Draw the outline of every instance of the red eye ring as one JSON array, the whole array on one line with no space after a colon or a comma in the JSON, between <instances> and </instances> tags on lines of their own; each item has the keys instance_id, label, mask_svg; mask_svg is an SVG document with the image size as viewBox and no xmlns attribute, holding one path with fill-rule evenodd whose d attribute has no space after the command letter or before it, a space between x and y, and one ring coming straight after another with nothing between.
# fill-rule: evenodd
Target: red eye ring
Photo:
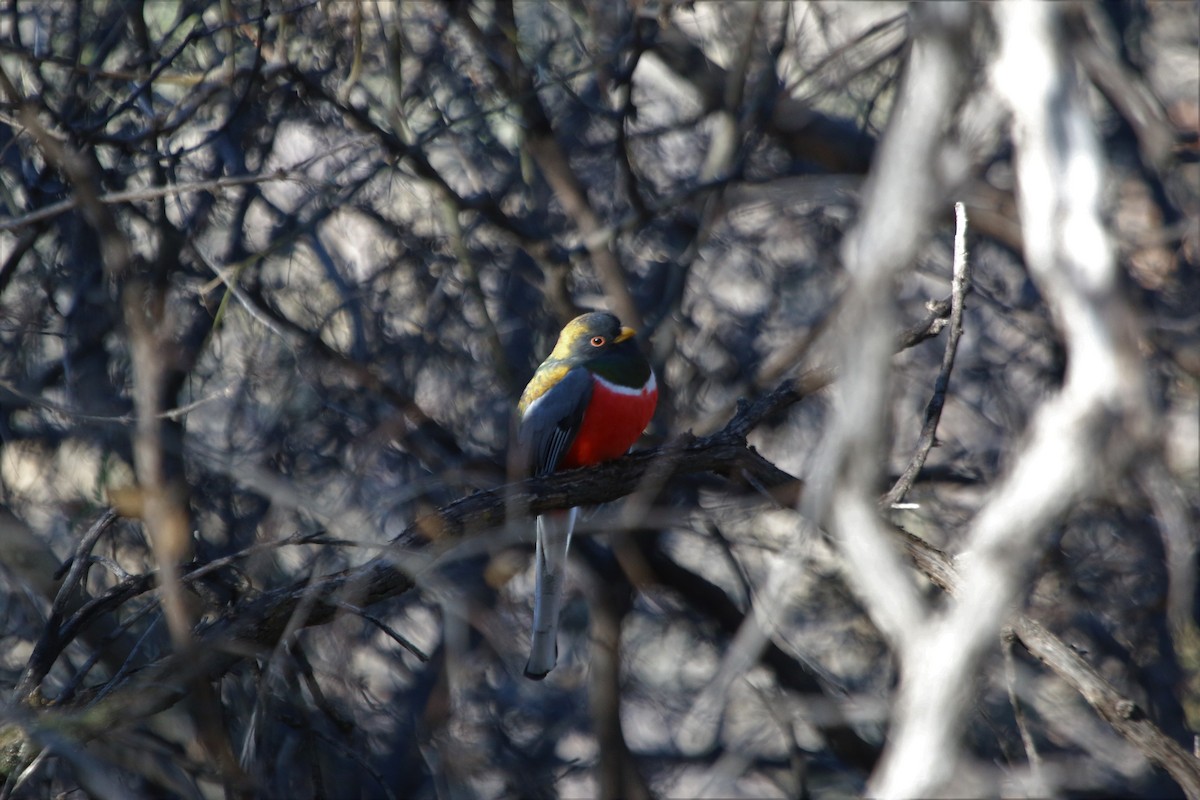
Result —
<instances>
[{"instance_id":1,"label":"red eye ring","mask_svg":"<svg viewBox=\"0 0 1200 800\"><path fill-rule=\"evenodd\" d=\"M606 342L605 337L601 336L595 336L590 340L590 344L595 347L602 347Z\"/></svg>"}]
</instances>

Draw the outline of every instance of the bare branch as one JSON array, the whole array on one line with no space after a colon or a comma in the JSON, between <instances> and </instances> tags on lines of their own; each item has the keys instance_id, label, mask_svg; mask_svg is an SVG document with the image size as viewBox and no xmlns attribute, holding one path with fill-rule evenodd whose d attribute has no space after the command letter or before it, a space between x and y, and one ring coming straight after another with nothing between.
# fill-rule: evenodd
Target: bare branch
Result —
<instances>
[{"instance_id":1,"label":"bare branch","mask_svg":"<svg viewBox=\"0 0 1200 800\"><path fill-rule=\"evenodd\" d=\"M1026 650L1074 688L1097 712L1149 760L1165 769L1190 798L1200 797L1200 762L1161 730L1134 701L1111 684L1074 649L1039 622L1027 616L1018 616L1010 626ZM893 530L922 574L955 598L974 590L966 584L965 571L959 569L948 556L921 539L898 529Z\"/></svg>"},{"instance_id":2,"label":"bare branch","mask_svg":"<svg viewBox=\"0 0 1200 800\"><path fill-rule=\"evenodd\" d=\"M300 179L284 170L277 170L271 173L235 176L166 185L126 191L104 193L97 198L98 202L105 205L117 205L161 199L167 197L177 197L192 193L218 193L226 189L241 186ZM0 232L15 230L47 221L80 207L82 200L75 195L19 216L0 220Z\"/></svg>"},{"instance_id":3,"label":"bare branch","mask_svg":"<svg viewBox=\"0 0 1200 800\"><path fill-rule=\"evenodd\" d=\"M900 502L911 488L924 465L928 454L936 442L936 435L962 330L962 318L966 295L970 287L970 265L966 248L967 217L964 204L955 203L956 225L949 330L940 371L935 381L933 394L926 409L924 423L918 439L916 450L909 464L881 502L881 507L891 507Z\"/></svg>"},{"instance_id":4,"label":"bare branch","mask_svg":"<svg viewBox=\"0 0 1200 800\"><path fill-rule=\"evenodd\" d=\"M25 697L40 684L69 640L60 638L62 620L78 609L82 597L81 584L86 578L90 554L99 539L116 521L116 513L109 509L96 520L82 537L70 562L69 570L59 586L58 593L53 602L50 615L41 637L35 645L15 690L17 697Z\"/></svg>"},{"instance_id":5,"label":"bare branch","mask_svg":"<svg viewBox=\"0 0 1200 800\"><path fill-rule=\"evenodd\" d=\"M971 19L969 7L921 6L915 8L913 23L917 31L898 103L906 110L891 120L866 189L862 216L843 244L842 255L854 283L846 300L845 325L839 354L841 379L837 388L837 421L822 447L815 471L821 477L806 495L801 511L815 520L827 520L844 554L850 582L864 602L874 622L901 653L908 645L908 634L922 623L926 612L909 573L903 567L876 514L876 497L883 442L893 310L892 281L911 263L947 189L946 177L928 167L938 159L940 139L960 91L963 57L960 40Z\"/></svg>"}]
</instances>

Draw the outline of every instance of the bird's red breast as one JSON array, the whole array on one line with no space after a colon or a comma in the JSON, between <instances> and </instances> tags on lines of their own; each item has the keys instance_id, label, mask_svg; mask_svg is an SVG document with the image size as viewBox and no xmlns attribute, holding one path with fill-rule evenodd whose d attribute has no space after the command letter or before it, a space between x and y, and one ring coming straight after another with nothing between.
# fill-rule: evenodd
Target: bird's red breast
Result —
<instances>
[{"instance_id":1,"label":"bird's red breast","mask_svg":"<svg viewBox=\"0 0 1200 800\"><path fill-rule=\"evenodd\" d=\"M637 390L609 383L602 378L594 375L592 394L573 442L560 463L560 468L567 469L594 464L623 456L637 440L650 422L656 406L658 393L655 378L652 372L645 385Z\"/></svg>"}]
</instances>

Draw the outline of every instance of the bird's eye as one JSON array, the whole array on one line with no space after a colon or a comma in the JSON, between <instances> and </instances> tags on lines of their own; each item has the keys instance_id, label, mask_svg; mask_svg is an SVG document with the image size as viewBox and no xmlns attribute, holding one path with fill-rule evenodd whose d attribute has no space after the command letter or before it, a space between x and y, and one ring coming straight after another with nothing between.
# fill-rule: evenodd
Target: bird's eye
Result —
<instances>
[{"instance_id":1,"label":"bird's eye","mask_svg":"<svg viewBox=\"0 0 1200 800\"><path fill-rule=\"evenodd\" d=\"M594 336L590 341L591 345L595 347L602 347L606 342L605 337L601 336Z\"/></svg>"}]
</instances>

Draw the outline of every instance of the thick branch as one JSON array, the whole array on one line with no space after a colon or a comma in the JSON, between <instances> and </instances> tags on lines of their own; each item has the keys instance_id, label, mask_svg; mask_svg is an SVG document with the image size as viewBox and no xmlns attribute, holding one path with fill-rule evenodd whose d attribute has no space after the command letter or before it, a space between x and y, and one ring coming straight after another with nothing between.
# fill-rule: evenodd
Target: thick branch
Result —
<instances>
[{"instance_id":1,"label":"thick branch","mask_svg":"<svg viewBox=\"0 0 1200 800\"><path fill-rule=\"evenodd\" d=\"M1027 616L1020 616L1011 622L1011 628L1029 653L1038 659L1079 693L1114 729L1131 743L1149 760L1167 771L1190 798L1200 797L1200 762L1161 730L1136 703L1103 678L1079 653L1039 622ZM921 572L940 588L952 595L957 595L962 587L958 570L946 554L919 538L898 529L894 529L910 557Z\"/></svg>"}]
</instances>

